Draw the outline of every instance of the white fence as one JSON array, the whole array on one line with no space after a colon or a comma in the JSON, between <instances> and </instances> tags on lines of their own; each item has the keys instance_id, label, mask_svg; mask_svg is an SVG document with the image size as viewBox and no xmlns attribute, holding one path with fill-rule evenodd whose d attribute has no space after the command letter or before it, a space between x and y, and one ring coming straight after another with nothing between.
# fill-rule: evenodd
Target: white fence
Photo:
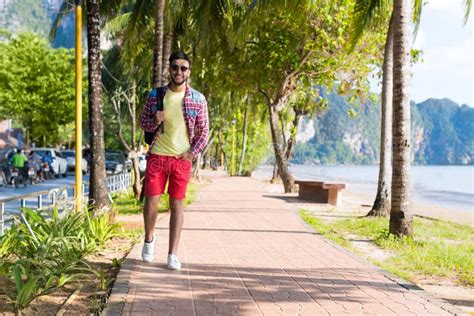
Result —
<instances>
[{"instance_id":1,"label":"white fence","mask_svg":"<svg viewBox=\"0 0 474 316\"><path fill-rule=\"evenodd\" d=\"M19 196L12 197L4 199L0 199L0 237L4 234L6 224L10 222L16 217L23 215L22 208L28 207L40 210L50 209L56 207L60 210L67 210L74 209L75 205L75 186L63 186L49 190L45 190ZM116 175L109 176L106 178L109 198L112 193L124 190L131 186L131 173L124 173ZM83 197L87 197L89 193L86 185L83 185Z\"/></svg>"}]
</instances>

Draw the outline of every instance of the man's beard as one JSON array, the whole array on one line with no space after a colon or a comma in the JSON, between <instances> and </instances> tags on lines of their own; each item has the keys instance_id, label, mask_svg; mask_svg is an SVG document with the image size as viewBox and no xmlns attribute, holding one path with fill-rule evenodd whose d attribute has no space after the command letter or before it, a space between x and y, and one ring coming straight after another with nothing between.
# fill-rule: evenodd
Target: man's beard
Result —
<instances>
[{"instance_id":1,"label":"man's beard","mask_svg":"<svg viewBox=\"0 0 474 316\"><path fill-rule=\"evenodd\" d=\"M185 82L186 84L187 79L182 79L184 80L180 82L174 81L176 80L172 77L174 76L171 76L171 79L174 85L176 86L180 86L184 84Z\"/></svg>"}]
</instances>

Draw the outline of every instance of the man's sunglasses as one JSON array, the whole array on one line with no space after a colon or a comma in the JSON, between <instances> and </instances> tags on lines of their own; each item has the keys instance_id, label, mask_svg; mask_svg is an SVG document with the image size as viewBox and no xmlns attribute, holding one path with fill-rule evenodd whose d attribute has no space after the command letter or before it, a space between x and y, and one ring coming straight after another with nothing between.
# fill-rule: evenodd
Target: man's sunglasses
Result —
<instances>
[{"instance_id":1,"label":"man's sunglasses","mask_svg":"<svg viewBox=\"0 0 474 316\"><path fill-rule=\"evenodd\" d=\"M181 70L182 73L183 71L183 73L187 71L190 68L185 66L180 66L176 64L173 64L171 67L173 71L176 71Z\"/></svg>"}]
</instances>

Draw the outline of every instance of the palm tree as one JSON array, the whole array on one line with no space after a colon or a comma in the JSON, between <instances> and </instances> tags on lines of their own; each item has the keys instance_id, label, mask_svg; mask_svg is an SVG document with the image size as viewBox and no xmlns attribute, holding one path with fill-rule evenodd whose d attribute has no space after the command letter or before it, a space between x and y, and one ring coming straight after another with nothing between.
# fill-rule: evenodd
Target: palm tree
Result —
<instances>
[{"instance_id":1,"label":"palm tree","mask_svg":"<svg viewBox=\"0 0 474 316\"><path fill-rule=\"evenodd\" d=\"M387 216L390 212L390 175L391 155L390 157L392 105L393 75L392 71L393 67L393 25L394 21L393 14L391 14L384 50L384 55L382 69L381 117L380 161L379 166L378 186L374 203L371 210L366 216ZM352 27L351 46L351 51L366 29L386 23L385 22L386 13L392 10L386 1L358 0L354 9L354 19ZM419 1L415 1L415 6L422 4ZM421 7L414 10L416 12L421 12ZM419 19L415 17L414 20L419 22Z\"/></svg>"},{"instance_id":2,"label":"palm tree","mask_svg":"<svg viewBox=\"0 0 474 316\"><path fill-rule=\"evenodd\" d=\"M88 82L89 86L88 93L89 115L90 145L92 162L90 170L89 191L89 204L93 203L98 210L109 205L107 182L106 182L104 137L103 120L103 109L101 93L102 86L101 81L100 48L100 0L87 0L87 32L88 54Z\"/></svg>"},{"instance_id":3,"label":"palm tree","mask_svg":"<svg viewBox=\"0 0 474 316\"><path fill-rule=\"evenodd\" d=\"M393 51L393 102L392 139L392 159L393 163L392 168L391 206L389 232L397 236L409 236L413 234L412 219L412 215L410 211L410 157L411 149L410 130L411 126L410 111L409 76L410 78L410 46L409 42L410 34L409 26L410 18L410 0L394 0L393 11L394 24Z\"/></svg>"},{"instance_id":4,"label":"palm tree","mask_svg":"<svg viewBox=\"0 0 474 316\"><path fill-rule=\"evenodd\" d=\"M387 216L390 212L390 169L391 161L390 157L391 131L392 118L391 114L392 110L392 95L393 83L392 79L393 57L393 14L390 19L386 42L384 49L384 55L383 64L381 104L381 125L380 148L380 160L378 181L377 194L372 208L366 216Z\"/></svg>"},{"instance_id":5,"label":"palm tree","mask_svg":"<svg viewBox=\"0 0 474 316\"><path fill-rule=\"evenodd\" d=\"M393 5L393 10L389 24L384 51L381 116L381 146L378 187L377 193L372 210L366 215L371 216L383 216L388 214L390 208L390 232L399 235L412 235L412 216L409 211L409 200L410 194L409 179L410 157L410 112L408 76L409 58L408 29L410 5L409 0L401 0ZM366 28L389 9L388 4L384 1L371 1L361 0L356 3L355 10L355 17L353 25L352 47ZM390 146L389 134L392 134L392 157L393 163L392 168L391 195L392 205L390 205L389 177L390 155L388 154ZM415 0L414 20L419 24L422 4L419 0ZM390 115L392 115L392 133L390 133Z\"/></svg>"},{"instance_id":6,"label":"palm tree","mask_svg":"<svg viewBox=\"0 0 474 316\"><path fill-rule=\"evenodd\" d=\"M411 216L408 211L409 199L410 135L410 110L407 78L409 77L406 71L409 62L408 57L407 13L410 3L399 1L394 3L394 10L390 21L384 55L382 95L381 159L379 173L379 182L376 199L372 208L368 215L385 215L388 203L387 181L388 177L386 170L389 164L386 153L388 149L388 136L389 121L390 91L393 89L393 149L392 194L392 208L390 214L390 232L396 235L408 235L412 233ZM385 2L377 0L361 0L356 3L355 19L353 26L354 32L352 40L353 46L366 27L372 22L377 10L383 9ZM422 4L420 0L415 0L413 20L416 24L416 32L420 21ZM464 22L466 23L469 17L472 4L471 0L465 0L466 12ZM392 65L392 58L395 53L390 51L395 49L394 43L395 29L396 29L397 58L396 63ZM391 87L391 76L397 75L395 85Z\"/></svg>"},{"instance_id":7,"label":"palm tree","mask_svg":"<svg viewBox=\"0 0 474 316\"><path fill-rule=\"evenodd\" d=\"M103 116L101 90L102 86L101 81L100 52L100 7L99 0L87 0L85 4L86 12L86 17L85 22L87 26L88 77L88 95L89 117L89 125L91 158L89 186L89 204L98 209L108 206L109 202L107 185L106 180L104 143ZM50 34L50 39L53 40L64 16L73 11L74 5L73 1L63 1L58 14L53 22Z\"/></svg>"},{"instance_id":8,"label":"palm tree","mask_svg":"<svg viewBox=\"0 0 474 316\"><path fill-rule=\"evenodd\" d=\"M163 55L164 21L164 14L165 0L157 0L156 3L155 29L154 55L153 68L153 87L157 88L162 85L162 73Z\"/></svg>"}]
</instances>

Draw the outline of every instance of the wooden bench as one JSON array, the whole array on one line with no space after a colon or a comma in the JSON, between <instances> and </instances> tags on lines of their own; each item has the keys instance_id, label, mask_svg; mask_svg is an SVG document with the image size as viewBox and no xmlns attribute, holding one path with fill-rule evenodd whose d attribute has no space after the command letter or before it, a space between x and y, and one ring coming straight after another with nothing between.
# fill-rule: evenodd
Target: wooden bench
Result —
<instances>
[{"instance_id":1,"label":"wooden bench","mask_svg":"<svg viewBox=\"0 0 474 316\"><path fill-rule=\"evenodd\" d=\"M294 183L299 185L299 198L312 201L319 203L331 204L337 206L341 205L342 201L342 191L345 187L345 184L337 183L328 183L315 181L298 180Z\"/></svg>"}]
</instances>

